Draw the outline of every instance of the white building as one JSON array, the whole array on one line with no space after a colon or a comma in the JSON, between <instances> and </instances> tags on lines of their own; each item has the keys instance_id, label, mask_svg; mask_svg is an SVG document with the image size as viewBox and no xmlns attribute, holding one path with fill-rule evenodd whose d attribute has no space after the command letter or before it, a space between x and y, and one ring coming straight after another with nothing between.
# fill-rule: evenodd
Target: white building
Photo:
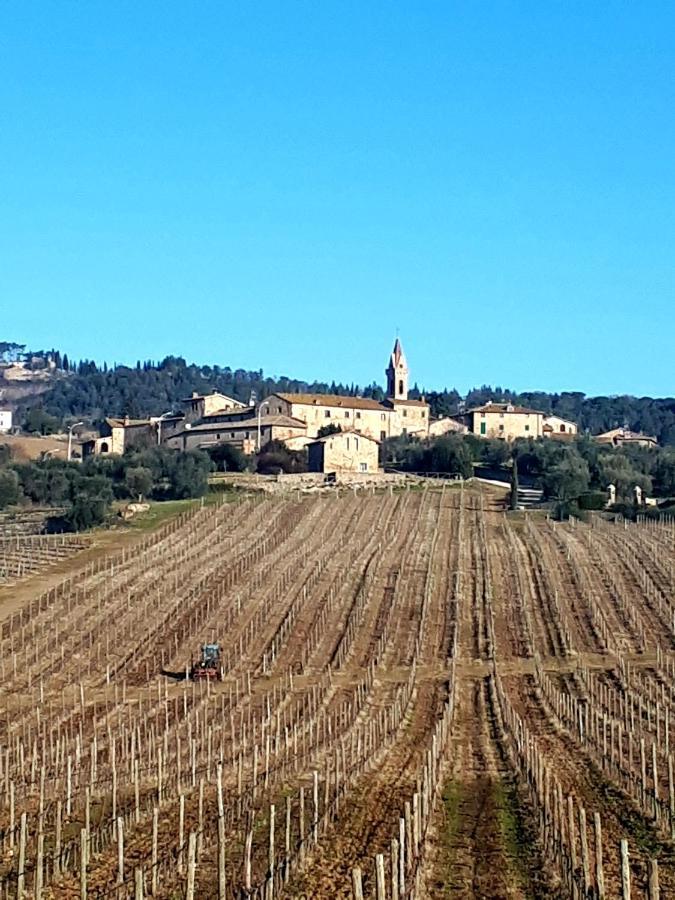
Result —
<instances>
[{"instance_id":1,"label":"white building","mask_svg":"<svg viewBox=\"0 0 675 900\"><path fill-rule=\"evenodd\" d=\"M12 430L13 420L13 414L11 410L0 410L0 433L8 433Z\"/></svg>"},{"instance_id":2,"label":"white building","mask_svg":"<svg viewBox=\"0 0 675 900\"><path fill-rule=\"evenodd\" d=\"M543 437L573 436L577 435L578 431L577 423L562 418L556 415L548 415L544 417L543 433Z\"/></svg>"}]
</instances>

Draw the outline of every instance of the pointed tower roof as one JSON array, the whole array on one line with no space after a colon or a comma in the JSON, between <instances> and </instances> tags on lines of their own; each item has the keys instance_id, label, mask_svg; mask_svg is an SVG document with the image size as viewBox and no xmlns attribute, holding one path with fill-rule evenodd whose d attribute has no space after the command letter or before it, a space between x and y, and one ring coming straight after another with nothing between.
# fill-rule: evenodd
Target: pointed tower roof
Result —
<instances>
[{"instance_id":1,"label":"pointed tower roof","mask_svg":"<svg viewBox=\"0 0 675 900\"><path fill-rule=\"evenodd\" d=\"M407 363L400 339L397 336L390 360L390 368L397 369L401 364L407 369Z\"/></svg>"}]
</instances>

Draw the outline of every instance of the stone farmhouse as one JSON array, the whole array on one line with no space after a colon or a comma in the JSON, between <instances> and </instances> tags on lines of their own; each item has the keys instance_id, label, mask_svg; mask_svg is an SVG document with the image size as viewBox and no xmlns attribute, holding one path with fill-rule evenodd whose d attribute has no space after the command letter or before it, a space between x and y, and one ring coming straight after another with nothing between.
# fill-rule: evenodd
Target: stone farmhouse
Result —
<instances>
[{"instance_id":1,"label":"stone farmhouse","mask_svg":"<svg viewBox=\"0 0 675 900\"><path fill-rule=\"evenodd\" d=\"M429 437L438 437L449 434L455 434L464 435L469 432L468 426L458 418L446 416L429 422Z\"/></svg>"},{"instance_id":2,"label":"stone farmhouse","mask_svg":"<svg viewBox=\"0 0 675 900\"><path fill-rule=\"evenodd\" d=\"M308 471L336 474L353 473L374 473L378 472L379 442L365 434L350 430L331 434L308 443Z\"/></svg>"},{"instance_id":3,"label":"stone farmhouse","mask_svg":"<svg viewBox=\"0 0 675 900\"><path fill-rule=\"evenodd\" d=\"M83 442L81 446L83 458L90 455L121 454L131 447L149 446L157 442L156 431L156 426L151 419L141 419L133 420L128 417L122 418L114 418L108 417L104 422L99 431L100 436Z\"/></svg>"},{"instance_id":4,"label":"stone farmhouse","mask_svg":"<svg viewBox=\"0 0 675 900\"><path fill-rule=\"evenodd\" d=\"M184 423L182 428L162 442L175 449L183 450L204 449L223 443L232 444L247 454L254 453L259 446L263 446L271 440L284 441L292 449L299 449L291 443L299 437L302 441L301 446L307 443L305 422L283 415L269 416L261 420L258 432L258 421L255 409L251 408L245 413L234 413L230 416L223 414L209 416L194 424Z\"/></svg>"},{"instance_id":5,"label":"stone farmhouse","mask_svg":"<svg viewBox=\"0 0 675 900\"><path fill-rule=\"evenodd\" d=\"M554 437L563 439L578 433L577 424L554 415L548 416L540 411L508 403L497 403L489 401L482 406L474 408L467 413L469 432L481 437L511 441L520 438Z\"/></svg>"},{"instance_id":6,"label":"stone farmhouse","mask_svg":"<svg viewBox=\"0 0 675 900\"><path fill-rule=\"evenodd\" d=\"M203 395L193 392L191 396L180 401L185 421L189 422L200 421L209 416L227 411L241 411L249 408L246 404L214 390L211 394Z\"/></svg>"},{"instance_id":7,"label":"stone farmhouse","mask_svg":"<svg viewBox=\"0 0 675 900\"><path fill-rule=\"evenodd\" d=\"M544 415L541 411L505 403L494 403L489 401L482 406L474 408L467 413L470 432L481 437L510 441L523 437L539 438L543 436Z\"/></svg>"},{"instance_id":8,"label":"stone farmhouse","mask_svg":"<svg viewBox=\"0 0 675 900\"><path fill-rule=\"evenodd\" d=\"M549 415L544 417L543 433L544 437L569 438L577 435L578 431L578 426L574 421L567 420L555 415Z\"/></svg>"},{"instance_id":9,"label":"stone farmhouse","mask_svg":"<svg viewBox=\"0 0 675 900\"><path fill-rule=\"evenodd\" d=\"M599 443L604 444L609 444L615 447L627 445L646 447L654 447L658 446L657 438L653 436L631 431L627 428L617 428L595 436L595 440Z\"/></svg>"}]
</instances>

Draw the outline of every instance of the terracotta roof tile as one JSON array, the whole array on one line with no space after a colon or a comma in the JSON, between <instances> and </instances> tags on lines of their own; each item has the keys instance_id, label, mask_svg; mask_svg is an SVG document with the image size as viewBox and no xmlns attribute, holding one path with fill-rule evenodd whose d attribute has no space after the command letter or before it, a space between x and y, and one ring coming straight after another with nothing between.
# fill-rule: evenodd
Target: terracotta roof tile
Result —
<instances>
[{"instance_id":1,"label":"terracotta roof tile","mask_svg":"<svg viewBox=\"0 0 675 900\"><path fill-rule=\"evenodd\" d=\"M371 398L352 397L328 394L296 393L277 393L273 396L279 397L284 401L301 405L338 407L348 409L368 409L384 411L390 408L386 405Z\"/></svg>"},{"instance_id":2,"label":"terracotta roof tile","mask_svg":"<svg viewBox=\"0 0 675 900\"><path fill-rule=\"evenodd\" d=\"M538 415L545 416L546 414L539 410L505 403L489 403L482 406L470 409L468 414L479 413L500 413L517 414Z\"/></svg>"}]
</instances>

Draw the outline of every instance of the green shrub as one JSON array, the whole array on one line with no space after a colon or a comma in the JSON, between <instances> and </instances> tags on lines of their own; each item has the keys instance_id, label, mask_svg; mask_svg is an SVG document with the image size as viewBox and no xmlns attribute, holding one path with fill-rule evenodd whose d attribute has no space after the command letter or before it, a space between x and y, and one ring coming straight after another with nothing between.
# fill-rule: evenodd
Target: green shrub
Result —
<instances>
[{"instance_id":1,"label":"green shrub","mask_svg":"<svg viewBox=\"0 0 675 900\"><path fill-rule=\"evenodd\" d=\"M588 491L580 495L578 502L580 508L586 510L604 510L607 504L607 497L605 493L601 491Z\"/></svg>"}]
</instances>

